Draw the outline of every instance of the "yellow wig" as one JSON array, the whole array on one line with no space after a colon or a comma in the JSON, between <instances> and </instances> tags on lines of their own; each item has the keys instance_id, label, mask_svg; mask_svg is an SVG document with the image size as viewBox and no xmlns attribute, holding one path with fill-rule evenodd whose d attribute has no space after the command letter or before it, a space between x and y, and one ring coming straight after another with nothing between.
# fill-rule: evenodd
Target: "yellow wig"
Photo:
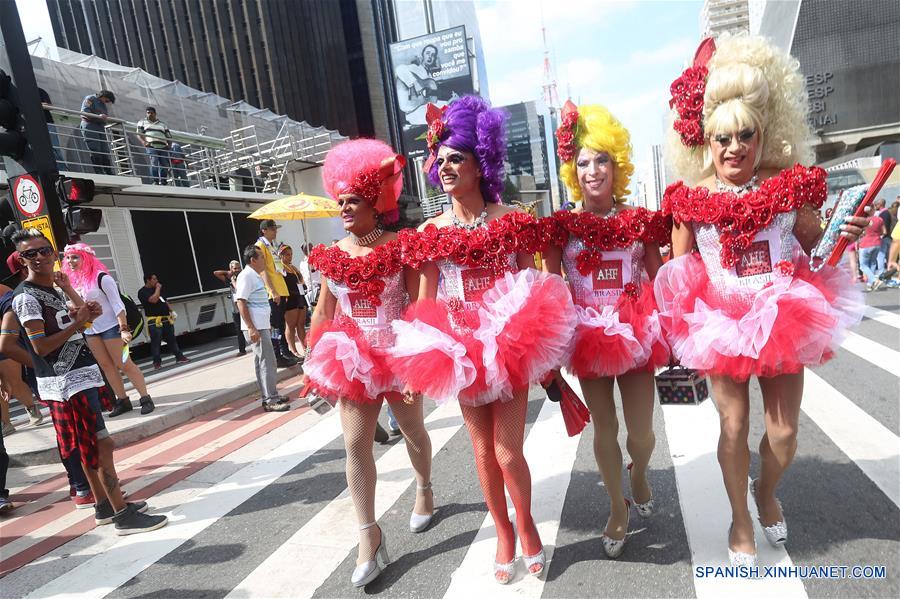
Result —
<instances>
[{"instance_id":1,"label":"yellow wig","mask_svg":"<svg viewBox=\"0 0 900 599\"><path fill-rule=\"evenodd\" d=\"M631 160L632 150L629 131L602 105L585 105L578 107L578 118L576 130L575 143L579 150L585 147L596 152L607 152L615 165L613 183L613 197L618 202L624 202L629 192L628 187L634 168ZM577 174L577 156L571 160L561 164L560 176L576 201L582 201L582 194Z\"/></svg>"}]
</instances>

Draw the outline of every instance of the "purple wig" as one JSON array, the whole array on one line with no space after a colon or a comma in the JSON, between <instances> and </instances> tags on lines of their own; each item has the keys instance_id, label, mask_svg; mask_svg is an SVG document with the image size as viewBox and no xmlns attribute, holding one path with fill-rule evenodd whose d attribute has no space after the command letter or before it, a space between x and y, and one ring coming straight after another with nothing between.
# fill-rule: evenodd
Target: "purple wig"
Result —
<instances>
[{"instance_id":1,"label":"purple wig","mask_svg":"<svg viewBox=\"0 0 900 599\"><path fill-rule=\"evenodd\" d=\"M435 153L444 145L473 154L478 161L481 174L480 189L485 201L499 203L504 181L504 168L503 164L507 154L505 134L505 112L499 109L492 109L487 101L478 96L468 95L456 99L448 105L442 119L445 125L443 138L435 148ZM429 182L436 187L441 187L436 161L428 172Z\"/></svg>"}]
</instances>

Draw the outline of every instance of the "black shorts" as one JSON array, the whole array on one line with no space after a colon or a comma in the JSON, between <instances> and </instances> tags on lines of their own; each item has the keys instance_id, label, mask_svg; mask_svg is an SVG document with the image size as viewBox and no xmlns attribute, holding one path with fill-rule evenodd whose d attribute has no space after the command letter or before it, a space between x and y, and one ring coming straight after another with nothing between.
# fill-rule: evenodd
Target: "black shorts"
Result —
<instances>
[{"instance_id":1,"label":"black shorts","mask_svg":"<svg viewBox=\"0 0 900 599\"><path fill-rule=\"evenodd\" d=\"M285 311L295 309L305 309L308 307L305 298L301 295L292 295L287 298L284 306Z\"/></svg>"}]
</instances>

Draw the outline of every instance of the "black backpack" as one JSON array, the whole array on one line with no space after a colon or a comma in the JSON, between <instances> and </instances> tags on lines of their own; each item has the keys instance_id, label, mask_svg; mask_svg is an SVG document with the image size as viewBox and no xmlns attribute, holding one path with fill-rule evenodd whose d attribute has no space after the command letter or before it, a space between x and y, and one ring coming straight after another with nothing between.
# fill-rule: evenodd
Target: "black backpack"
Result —
<instances>
[{"instance_id":1,"label":"black backpack","mask_svg":"<svg viewBox=\"0 0 900 599\"><path fill-rule=\"evenodd\" d=\"M132 337L137 338L143 330L144 326L144 318L142 313L135 302L131 298L120 291L119 296L125 308L126 316L126 321L131 331ZM98 278L98 287L104 292L100 285L103 276L109 273L101 272Z\"/></svg>"}]
</instances>

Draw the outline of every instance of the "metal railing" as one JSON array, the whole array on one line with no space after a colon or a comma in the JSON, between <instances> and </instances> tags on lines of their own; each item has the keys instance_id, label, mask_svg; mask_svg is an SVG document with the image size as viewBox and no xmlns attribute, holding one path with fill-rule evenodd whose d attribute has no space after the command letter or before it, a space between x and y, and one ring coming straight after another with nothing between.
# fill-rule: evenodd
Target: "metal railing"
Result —
<instances>
[{"instance_id":1,"label":"metal railing","mask_svg":"<svg viewBox=\"0 0 900 599\"><path fill-rule=\"evenodd\" d=\"M280 190L289 162L321 163L334 142L342 138L325 129L312 127L299 123L284 123L274 139L260 140L254 124L234 130L224 139L173 130L170 148L146 148L137 136L137 124L112 117L99 121L94 114L59 107L45 106L53 116L54 123L48 123L59 171L139 177L145 183L199 188L276 193Z\"/></svg>"}]
</instances>

